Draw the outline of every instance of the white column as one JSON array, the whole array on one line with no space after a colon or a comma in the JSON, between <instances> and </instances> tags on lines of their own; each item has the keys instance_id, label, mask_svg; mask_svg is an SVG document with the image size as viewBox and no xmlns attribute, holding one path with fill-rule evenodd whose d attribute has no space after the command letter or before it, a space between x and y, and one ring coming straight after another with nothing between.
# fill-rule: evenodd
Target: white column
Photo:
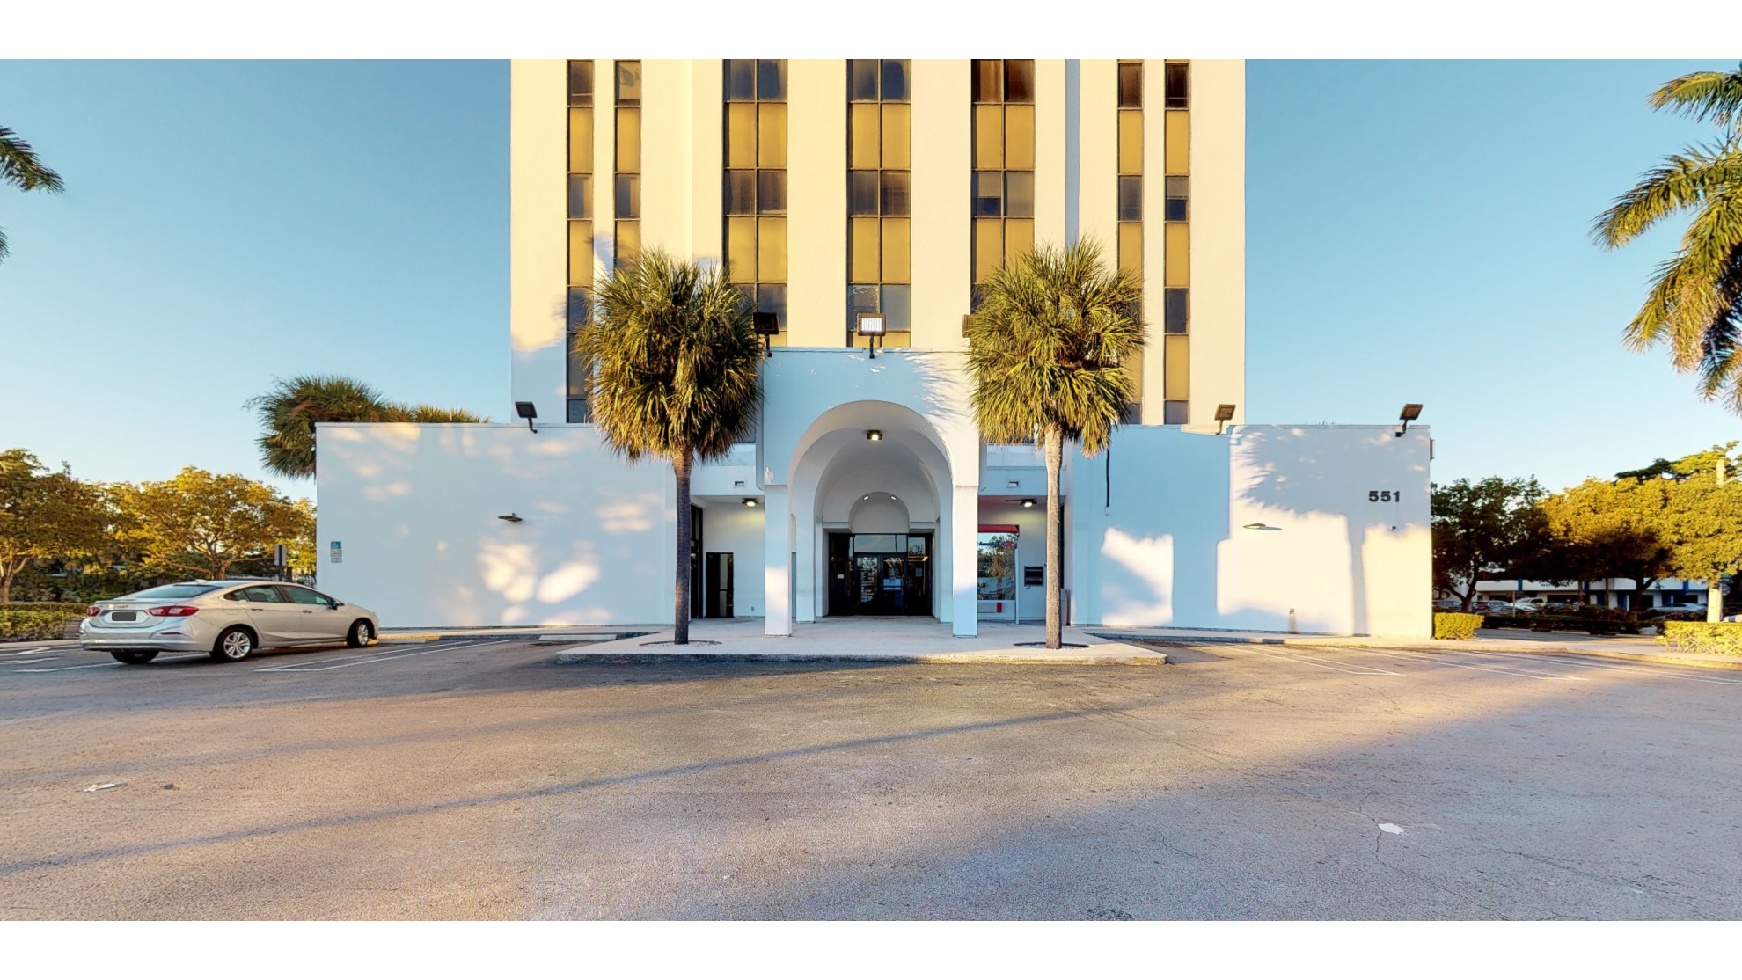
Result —
<instances>
[{"instance_id":1,"label":"white column","mask_svg":"<svg viewBox=\"0 0 1742 980\"><path fill-rule=\"evenodd\" d=\"M796 514L794 523L795 537L791 549L795 554L796 567L794 571L796 586L794 617L798 623L814 623L816 619L816 537L816 522L809 507L803 507L804 512Z\"/></svg>"},{"instance_id":2,"label":"white column","mask_svg":"<svg viewBox=\"0 0 1742 980\"><path fill-rule=\"evenodd\" d=\"M978 486L955 486L953 494L951 532L951 574L953 597L953 635L960 637L977 637L977 574Z\"/></svg>"},{"instance_id":3,"label":"white column","mask_svg":"<svg viewBox=\"0 0 1742 980\"><path fill-rule=\"evenodd\" d=\"M765 634L771 636L788 636L792 633L789 603L789 570L791 562L790 522L787 486L769 486L764 488L766 510L765 515Z\"/></svg>"}]
</instances>

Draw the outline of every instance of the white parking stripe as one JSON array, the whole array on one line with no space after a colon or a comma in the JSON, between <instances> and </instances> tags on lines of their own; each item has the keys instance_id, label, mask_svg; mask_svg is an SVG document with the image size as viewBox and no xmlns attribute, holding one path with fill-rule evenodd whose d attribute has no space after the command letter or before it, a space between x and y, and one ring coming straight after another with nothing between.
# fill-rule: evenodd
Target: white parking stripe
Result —
<instances>
[{"instance_id":1,"label":"white parking stripe","mask_svg":"<svg viewBox=\"0 0 1742 980\"><path fill-rule=\"evenodd\" d=\"M64 671L105 667L118 667L123 665L117 662L109 662L107 663L88 664L82 665L47 668L27 667L17 668L12 672L47 672Z\"/></svg>"},{"instance_id":2,"label":"white parking stripe","mask_svg":"<svg viewBox=\"0 0 1742 980\"><path fill-rule=\"evenodd\" d=\"M1580 656L1577 665L1581 668L1610 670L1687 680L1700 683L1726 685L1742 684L1742 680L1710 676L1710 673L1694 667L1693 671L1676 669L1673 665L1662 665L1650 663L1626 663L1599 659L1594 655L1581 655L1575 653L1568 656ZM1507 653L1493 655L1542 663L1546 665L1567 666L1566 658L1542 654Z\"/></svg>"},{"instance_id":3,"label":"white parking stripe","mask_svg":"<svg viewBox=\"0 0 1742 980\"><path fill-rule=\"evenodd\" d=\"M1401 676L1396 672L1374 668L1366 668L1346 663L1308 656L1303 654L1296 657L1285 656L1263 651L1268 656L1277 659L1319 667L1348 674Z\"/></svg>"},{"instance_id":4,"label":"white parking stripe","mask_svg":"<svg viewBox=\"0 0 1742 980\"><path fill-rule=\"evenodd\" d=\"M33 656L49 651L52 648L44 647L7 651L0 655L0 659L8 659Z\"/></svg>"},{"instance_id":5,"label":"white parking stripe","mask_svg":"<svg viewBox=\"0 0 1742 980\"><path fill-rule=\"evenodd\" d=\"M1387 655L1428 665L1492 672L1536 679L1570 680L1581 681L1585 678L1570 674L1554 674L1542 673L1521 668L1511 668L1481 663L1455 660L1445 655L1437 654L1418 655L1396 650L1387 650ZM1472 653L1459 656L1472 656L1477 654Z\"/></svg>"},{"instance_id":6,"label":"white parking stripe","mask_svg":"<svg viewBox=\"0 0 1742 980\"><path fill-rule=\"evenodd\" d=\"M389 656L363 659L353 658L345 658L342 662L334 661L326 661L272 667L256 668L257 672L305 672L326 671L367 664L378 663L458 649L476 649L511 642L511 638L481 643L458 643Z\"/></svg>"}]
</instances>

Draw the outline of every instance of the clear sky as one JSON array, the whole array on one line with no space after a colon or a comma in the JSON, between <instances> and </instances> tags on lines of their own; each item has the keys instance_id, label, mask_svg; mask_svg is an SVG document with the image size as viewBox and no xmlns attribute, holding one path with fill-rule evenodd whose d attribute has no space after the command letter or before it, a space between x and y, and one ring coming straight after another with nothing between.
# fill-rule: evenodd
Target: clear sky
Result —
<instances>
[{"instance_id":1,"label":"clear sky","mask_svg":"<svg viewBox=\"0 0 1742 980\"><path fill-rule=\"evenodd\" d=\"M29 139L69 186L59 197L0 189L0 223L12 238L13 258L0 266L0 447L21 445L90 479L162 479L185 464L261 477L244 402L279 377L307 371L355 374L397 399L463 407L508 420L508 72L505 62L0 62L0 122ZM1248 421L1382 423L1416 400L1436 435L1435 478L1536 475L1553 488L1738 437L1738 420L1696 400L1690 379L1673 374L1663 353L1629 354L1618 343L1652 266L1671 251L1678 228L1656 233L1616 254L1589 244L1589 221L1662 154L1711 137L1714 129L1649 112L1643 99L1659 82L1696 67L1734 68L1730 62L1250 62L1248 66ZM275 481L300 496L313 484Z\"/></svg>"}]
</instances>

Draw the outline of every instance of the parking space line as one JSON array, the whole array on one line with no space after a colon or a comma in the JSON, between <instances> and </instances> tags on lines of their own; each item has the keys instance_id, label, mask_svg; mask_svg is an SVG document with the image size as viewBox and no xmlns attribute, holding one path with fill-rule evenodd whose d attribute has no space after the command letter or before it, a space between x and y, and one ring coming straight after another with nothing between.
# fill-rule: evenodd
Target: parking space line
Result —
<instances>
[{"instance_id":1,"label":"parking space line","mask_svg":"<svg viewBox=\"0 0 1742 980\"><path fill-rule=\"evenodd\" d=\"M1647 663L1626 663L1600 659L1594 655L1573 653L1568 655L1579 657L1578 665L1583 668L1611 670L1679 679L1708 684L1729 685L1742 684L1742 680L1706 676L1698 672L1688 672L1675 666ZM1520 659L1527 659L1537 663L1565 665L1565 659L1541 654L1519 653L1496 653L1492 655Z\"/></svg>"},{"instance_id":2,"label":"parking space line","mask_svg":"<svg viewBox=\"0 0 1742 980\"><path fill-rule=\"evenodd\" d=\"M117 662L101 663L47 668L31 667L22 667L14 669L13 672L51 672L123 666Z\"/></svg>"},{"instance_id":3,"label":"parking space line","mask_svg":"<svg viewBox=\"0 0 1742 980\"><path fill-rule=\"evenodd\" d=\"M1396 650L1387 650L1388 655L1428 665L1452 667L1463 669L1486 671L1536 679L1547 679L1583 681L1585 678L1570 674L1548 674L1517 668L1509 668L1496 665L1453 660L1441 655L1418 655ZM1474 653L1459 656L1471 656L1480 655Z\"/></svg>"},{"instance_id":4,"label":"parking space line","mask_svg":"<svg viewBox=\"0 0 1742 980\"><path fill-rule=\"evenodd\" d=\"M35 656L50 651L50 647L38 647L29 649L9 651L0 655L0 660L10 660L17 658Z\"/></svg>"},{"instance_id":5,"label":"parking space line","mask_svg":"<svg viewBox=\"0 0 1742 980\"><path fill-rule=\"evenodd\" d=\"M390 656L363 659L355 658L343 658L337 661L325 661L260 668L256 668L256 672L307 672L326 671L367 664L378 663L458 649L476 649L511 642L511 638L481 643L458 643L414 651Z\"/></svg>"},{"instance_id":6,"label":"parking space line","mask_svg":"<svg viewBox=\"0 0 1742 980\"><path fill-rule=\"evenodd\" d=\"M1319 667L1348 674L1402 676L1396 672L1375 668L1366 668L1341 662L1312 657L1303 654L1296 657L1286 656L1262 651L1268 656L1277 659Z\"/></svg>"}]
</instances>

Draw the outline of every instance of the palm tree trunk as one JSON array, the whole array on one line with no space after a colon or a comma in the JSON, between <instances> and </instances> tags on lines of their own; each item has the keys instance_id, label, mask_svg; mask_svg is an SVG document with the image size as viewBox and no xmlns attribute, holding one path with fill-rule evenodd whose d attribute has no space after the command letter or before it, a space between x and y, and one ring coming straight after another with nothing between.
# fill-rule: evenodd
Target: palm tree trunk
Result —
<instances>
[{"instance_id":1,"label":"palm tree trunk","mask_svg":"<svg viewBox=\"0 0 1742 980\"><path fill-rule=\"evenodd\" d=\"M1059 489L1062 460L1062 434L1056 426L1049 426L1044 436L1044 451L1047 480L1047 523L1045 568L1046 602L1045 641L1047 649L1059 649L1062 645L1062 617L1060 589L1060 565L1058 553L1058 533L1060 514L1060 498Z\"/></svg>"},{"instance_id":2,"label":"palm tree trunk","mask_svg":"<svg viewBox=\"0 0 1742 980\"><path fill-rule=\"evenodd\" d=\"M692 545L691 480L693 461L693 454L686 448L674 459L677 505L677 555L675 579L674 638L673 645L687 645L689 640Z\"/></svg>"}]
</instances>

